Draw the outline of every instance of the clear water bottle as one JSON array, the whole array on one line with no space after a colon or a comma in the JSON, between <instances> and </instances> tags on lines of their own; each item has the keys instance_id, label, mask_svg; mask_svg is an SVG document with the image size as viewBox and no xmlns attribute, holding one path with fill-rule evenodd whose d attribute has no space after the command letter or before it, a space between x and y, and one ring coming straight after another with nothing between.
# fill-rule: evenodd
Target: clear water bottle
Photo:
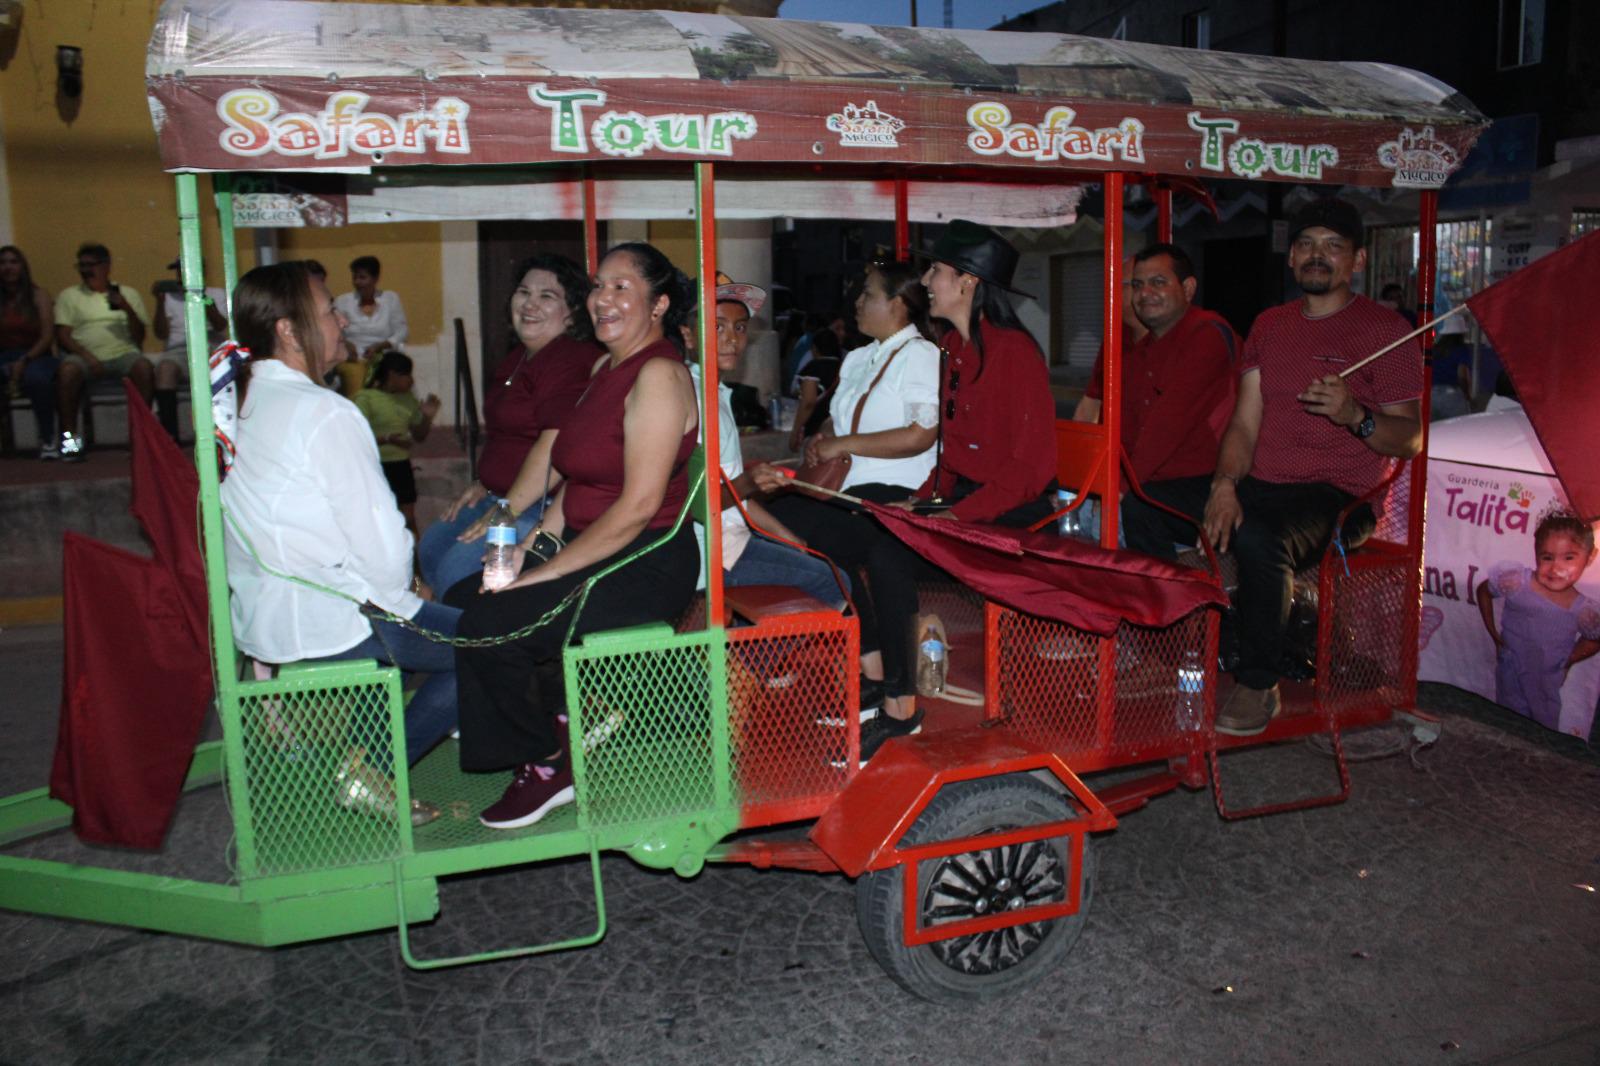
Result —
<instances>
[{"instance_id":1,"label":"clear water bottle","mask_svg":"<svg viewBox=\"0 0 1600 1066\"><path fill-rule=\"evenodd\" d=\"M930 625L923 629L917 645L916 686L919 693L930 695L944 690L948 670L946 645L939 630Z\"/></svg>"},{"instance_id":2,"label":"clear water bottle","mask_svg":"<svg viewBox=\"0 0 1600 1066\"><path fill-rule=\"evenodd\" d=\"M482 581L484 588L492 591L503 587L511 582L517 575L514 558L514 551L517 540L515 518L507 500L499 499L490 513L486 536L485 562Z\"/></svg>"},{"instance_id":3,"label":"clear water bottle","mask_svg":"<svg viewBox=\"0 0 1600 1066\"><path fill-rule=\"evenodd\" d=\"M1057 519L1059 535L1065 537L1079 535L1083 508L1060 514ZM1076 498L1076 493L1065 489L1058 489L1056 496L1056 506L1058 510L1070 506Z\"/></svg>"},{"instance_id":4,"label":"clear water bottle","mask_svg":"<svg viewBox=\"0 0 1600 1066\"><path fill-rule=\"evenodd\" d=\"M1190 648L1185 651L1177 673L1177 715L1179 728L1184 731L1198 731L1202 726L1204 714L1204 694L1205 674L1201 653L1196 649Z\"/></svg>"}]
</instances>

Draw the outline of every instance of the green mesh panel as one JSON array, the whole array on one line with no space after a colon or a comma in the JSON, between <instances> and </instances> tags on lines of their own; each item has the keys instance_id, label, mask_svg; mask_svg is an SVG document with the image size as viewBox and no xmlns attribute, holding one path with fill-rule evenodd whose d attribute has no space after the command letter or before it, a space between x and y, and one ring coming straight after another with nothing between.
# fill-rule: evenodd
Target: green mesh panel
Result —
<instances>
[{"instance_id":1,"label":"green mesh panel","mask_svg":"<svg viewBox=\"0 0 1600 1066\"><path fill-rule=\"evenodd\" d=\"M588 639L583 647L569 649L565 657L569 713L573 737L582 737L582 777L580 788L591 830L706 813L718 806L716 743L710 655L710 635L704 632L671 636L663 627L637 639ZM720 762L726 785L726 758Z\"/></svg>"},{"instance_id":2,"label":"green mesh panel","mask_svg":"<svg viewBox=\"0 0 1600 1066\"><path fill-rule=\"evenodd\" d=\"M336 774L355 749L363 749L375 765L389 746L391 697L399 707L399 677L393 670L345 670L334 680L294 681L292 673L277 681L239 684L239 712L243 730L245 788L249 801L249 831L254 843L255 874L273 875L392 859L401 853L399 822L341 806Z\"/></svg>"}]
</instances>

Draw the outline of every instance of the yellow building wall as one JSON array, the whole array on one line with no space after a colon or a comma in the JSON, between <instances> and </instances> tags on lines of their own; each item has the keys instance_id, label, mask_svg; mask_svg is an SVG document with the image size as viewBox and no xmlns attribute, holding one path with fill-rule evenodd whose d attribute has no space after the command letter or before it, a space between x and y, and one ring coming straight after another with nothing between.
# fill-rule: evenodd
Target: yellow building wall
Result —
<instances>
[{"instance_id":1,"label":"yellow building wall","mask_svg":"<svg viewBox=\"0 0 1600 1066\"><path fill-rule=\"evenodd\" d=\"M9 189L10 240L27 255L36 281L53 294L77 282L72 256L85 240L105 244L113 253L113 280L138 290L150 308L152 283L172 276L165 268L179 250L174 178L162 171L144 90L145 52L159 7L159 0L26 0L13 27L0 31L0 125ZM434 344L442 326L442 278L438 224L407 223L279 232L280 258L317 257L328 267L334 293L350 289L347 263L359 254L376 254L384 264L382 284L402 294L414 345ZM85 87L75 103L57 97L55 56L58 43L82 48ZM220 236L210 204L211 179L201 176L207 283L222 284ZM237 234L240 271L256 265L250 230ZM152 335L146 347L160 347Z\"/></svg>"}]
</instances>

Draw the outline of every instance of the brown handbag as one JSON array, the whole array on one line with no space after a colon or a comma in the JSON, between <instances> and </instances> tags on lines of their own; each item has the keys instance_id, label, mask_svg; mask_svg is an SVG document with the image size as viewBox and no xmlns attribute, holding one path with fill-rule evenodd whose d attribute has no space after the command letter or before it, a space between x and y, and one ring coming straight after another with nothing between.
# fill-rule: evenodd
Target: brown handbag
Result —
<instances>
[{"instance_id":1,"label":"brown handbag","mask_svg":"<svg viewBox=\"0 0 1600 1066\"><path fill-rule=\"evenodd\" d=\"M852 457L848 452L814 464L804 463L796 470L795 481L838 492L852 467ZM879 371L856 405L851 424L851 435L857 433L866 401L902 348L909 342L909 338L889 354ZM811 491L803 485L795 484L795 490L820 499L832 498L826 493ZM807 446L817 438L811 437L805 442Z\"/></svg>"}]
</instances>

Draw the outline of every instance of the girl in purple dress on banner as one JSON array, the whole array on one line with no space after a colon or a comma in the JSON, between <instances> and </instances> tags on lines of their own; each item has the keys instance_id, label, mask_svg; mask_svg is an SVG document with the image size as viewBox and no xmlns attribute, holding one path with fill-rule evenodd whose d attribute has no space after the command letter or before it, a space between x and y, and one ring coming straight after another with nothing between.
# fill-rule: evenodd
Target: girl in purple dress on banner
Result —
<instances>
[{"instance_id":1,"label":"girl in purple dress on banner","mask_svg":"<svg viewBox=\"0 0 1600 1066\"><path fill-rule=\"evenodd\" d=\"M1600 651L1600 604L1577 590L1576 584L1597 555L1593 528L1574 514L1558 507L1542 516L1534 535L1536 565L1533 569L1508 561L1494 565L1476 595L1483 621L1498 650L1496 702L1553 729L1560 728L1561 690L1570 667ZM1495 625L1492 597L1504 600L1499 630Z\"/></svg>"}]
</instances>

